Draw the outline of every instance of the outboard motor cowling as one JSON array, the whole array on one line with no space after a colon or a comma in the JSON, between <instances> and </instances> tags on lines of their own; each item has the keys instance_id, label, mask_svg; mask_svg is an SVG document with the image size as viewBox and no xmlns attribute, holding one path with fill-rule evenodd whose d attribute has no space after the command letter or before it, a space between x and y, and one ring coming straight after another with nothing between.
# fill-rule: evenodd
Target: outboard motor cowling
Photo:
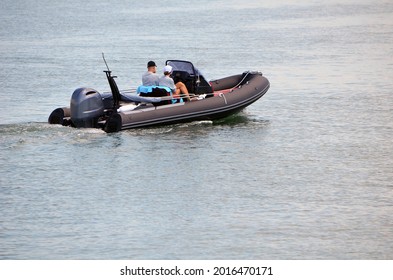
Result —
<instances>
[{"instance_id":1,"label":"outboard motor cowling","mask_svg":"<svg viewBox=\"0 0 393 280\"><path fill-rule=\"evenodd\" d=\"M100 116L104 115L104 106L101 95L95 90L91 88L79 88L74 91L72 95L70 107L71 115L71 120L75 127L79 127L92 128L97 126L97 122Z\"/></svg>"}]
</instances>

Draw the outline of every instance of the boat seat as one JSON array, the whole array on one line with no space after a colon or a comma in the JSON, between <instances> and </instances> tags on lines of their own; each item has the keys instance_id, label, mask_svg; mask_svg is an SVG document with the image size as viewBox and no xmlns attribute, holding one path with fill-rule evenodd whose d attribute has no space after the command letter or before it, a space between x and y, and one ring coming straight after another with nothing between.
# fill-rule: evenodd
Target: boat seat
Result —
<instances>
[{"instance_id":1,"label":"boat seat","mask_svg":"<svg viewBox=\"0 0 393 280\"><path fill-rule=\"evenodd\" d=\"M172 96L172 92L170 88L165 86L144 86L142 85L137 88L137 94L144 97L159 97ZM173 100L166 100L156 103L152 103L156 106L171 104L178 102L183 102L182 98L181 100L175 99L171 99Z\"/></svg>"},{"instance_id":2,"label":"boat seat","mask_svg":"<svg viewBox=\"0 0 393 280\"><path fill-rule=\"evenodd\" d=\"M137 89L137 94L145 93L145 94L154 92L153 91L153 89L162 89L166 90L169 94L171 93L171 89L169 87L161 86L147 86L139 85Z\"/></svg>"}]
</instances>

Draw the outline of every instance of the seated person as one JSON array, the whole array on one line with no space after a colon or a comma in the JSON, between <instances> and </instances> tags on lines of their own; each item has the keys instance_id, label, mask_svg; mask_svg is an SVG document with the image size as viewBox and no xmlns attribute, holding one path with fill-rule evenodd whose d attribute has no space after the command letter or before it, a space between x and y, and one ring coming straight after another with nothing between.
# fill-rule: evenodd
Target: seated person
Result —
<instances>
[{"instance_id":1,"label":"seated person","mask_svg":"<svg viewBox=\"0 0 393 280\"><path fill-rule=\"evenodd\" d=\"M157 67L154 61L149 61L147 65L147 67L148 71L143 74L142 77L142 82L143 86L158 86L159 81L159 77L157 73L156 75L156 67Z\"/></svg>"},{"instance_id":2,"label":"seated person","mask_svg":"<svg viewBox=\"0 0 393 280\"><path fill-rule=\"evenodd\" d=\"M172 68L169 64L164 67L164 74L163 76L159 78L159 86L165 86L170 88L171 89L174 96L176 98L180 97L180 93L182 93L189 102L190 100L188 90L184 83L180 82L176 83L176 86L174 82L174 80L169 76L172 72Z\"/></svg>"}]
</instances>

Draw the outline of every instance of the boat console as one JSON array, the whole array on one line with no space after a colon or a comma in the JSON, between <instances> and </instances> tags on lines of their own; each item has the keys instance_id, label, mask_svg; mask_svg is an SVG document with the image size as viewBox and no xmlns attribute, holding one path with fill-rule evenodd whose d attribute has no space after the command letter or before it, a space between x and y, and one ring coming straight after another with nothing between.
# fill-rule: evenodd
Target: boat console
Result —
<instances>
[{"instance_id":1,"label":"boat console","mask_svg":"<svg viewBox=\"0 0 393 280\"><path fill-rule=\"evenodd\" d=\"M194 67L192 63L188 61L178 60L167 60L166 65L172 66L172 73L171 75L175 83L180 81L184 83L190 93L200 94L204 94L213 93L213 89L212 88L205 78L198 69Z\"/></svg>"}]
</instances>

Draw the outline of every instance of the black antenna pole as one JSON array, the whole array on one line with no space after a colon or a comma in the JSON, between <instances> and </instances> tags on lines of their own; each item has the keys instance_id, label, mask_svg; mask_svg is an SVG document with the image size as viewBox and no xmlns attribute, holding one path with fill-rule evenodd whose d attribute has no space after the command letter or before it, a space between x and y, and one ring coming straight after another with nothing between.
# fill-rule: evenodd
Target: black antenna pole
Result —
<instances>
[{"instance_id":1,"label":"black antenna pole","mask_svg":"<svg viewBox=\"0 0 393 280\"><path fill-rule=\"evenodd\" d=\"M113 108L115 109L119 108L121 97L119 90L115 81L114 78L118 78L115 76L111 76L111 72L105 59L104 54L103 52L102 55L102 56L106 66L108 70L106 72L106 70L104 71L107 77L108 82L110 86L113 98Z\"/></svg>"},{"instance_id":2,"label":"black antenna pole","mask_svg":"<svg viewBox=\"0 0 393 280\"><path fill-rule=\"evenodd\" d=\"M104 54L102 51L102 56L105 64L108 70L108 72L111 72L106 61L105 56L104 58Z\"/></svg>"}]
</instances>

